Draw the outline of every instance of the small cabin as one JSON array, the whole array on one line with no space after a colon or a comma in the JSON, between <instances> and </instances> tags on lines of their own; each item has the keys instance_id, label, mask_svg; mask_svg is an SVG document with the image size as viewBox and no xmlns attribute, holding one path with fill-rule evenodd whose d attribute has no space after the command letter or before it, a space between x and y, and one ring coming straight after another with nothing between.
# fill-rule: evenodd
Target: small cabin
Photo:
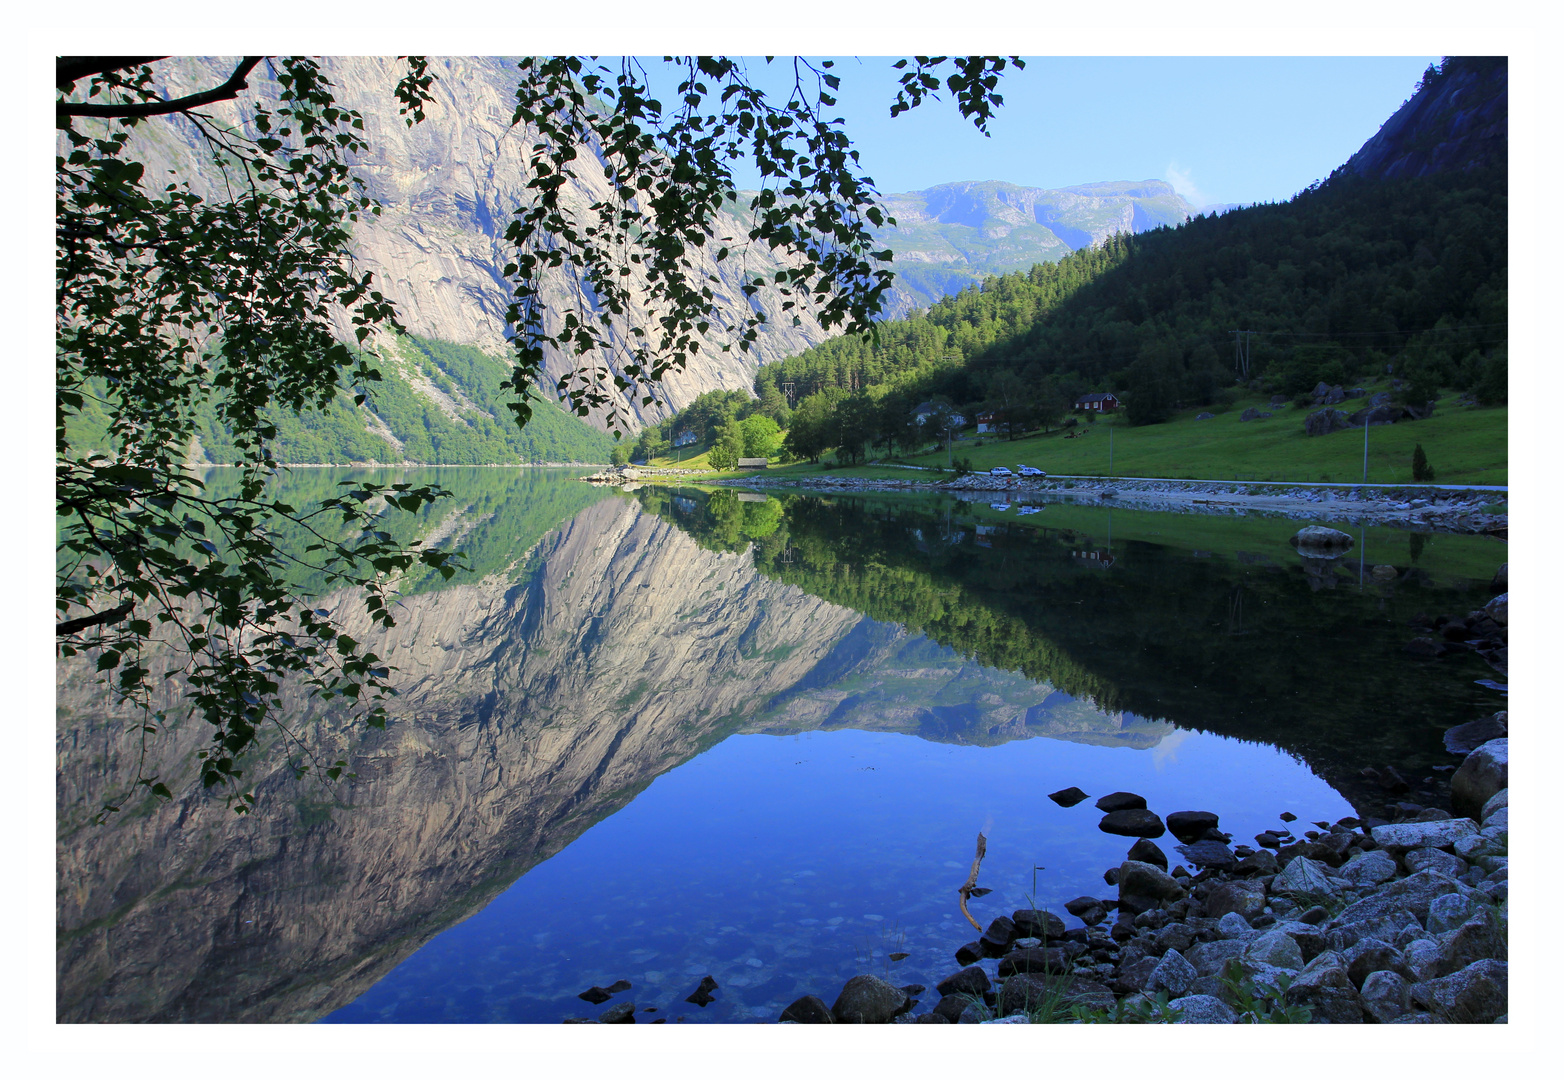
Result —
<instances>
[{"instance_id":1,"label":"small cabin","mask_svg":"<svg viewBox=\"0 0 1564 1080\"><path fill-rule=\"evenodd\" d=\"M764 457L754 458L744 458L740 457L737 462L737 468L742 469L759 469L763 470L767 468L769 459Z\"/></svg>"},{"instance_id":2,"label":"small cabin","mask_svg":"<svg viewBox=\"0 0 1564 1080\"><path fill-rule=\"evenodd\" d=\"M1104 392L1083 395L1077 399L1074 406L1076 410L1091 412L1113 412L1121 405L1119 399L1112 393Z\"/></svg>"},{"instance_id":3,"label":"small cabin","mask_svg":"<svg viewBox=\"0 0 1564 1080\"><path fill-rule=\"evenodd\" d=\"M977 414L977 430L980 435L999 431L995 412L985 412Z\"/></svg>"}]
</instances>

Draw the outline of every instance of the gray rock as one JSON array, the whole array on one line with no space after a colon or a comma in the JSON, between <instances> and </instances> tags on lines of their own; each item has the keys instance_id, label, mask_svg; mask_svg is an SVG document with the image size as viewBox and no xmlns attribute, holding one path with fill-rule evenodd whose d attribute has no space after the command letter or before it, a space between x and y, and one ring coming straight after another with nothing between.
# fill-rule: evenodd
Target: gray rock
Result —
<instances>
[{"instance_id":1,"label":"gray rock","mask_svg":"<svg viewBox=\"0 0 1564 1080\"><path fill-rule=\"evenodd\" d=\"M1331 923L1334 928L1364 922L1404 909L1410 912L1420 921L1426 918L1429 904L1439 896L1454 892L1471 892L1470 888L1451 878L1433 871L1422 871L1383 886L1379 891L1355 902L1340 913Z\"/></svg>"},{"instance_id":2,"label":"gray rock","mask_svg":"<svg viewBox=\"0 0 1564 1080\"><path fill-rule=\"evenodd\" d=\"M1443 943L1435 939L1429 938L1410 942L1401 949L1407 968L1412 972L1412 982L1423 982L1438 976L1443 953Z\"/></svg>"},{"instance_id":3,"label":"gray rock","mask_svg":"<svg viewBox=\"0 0 1564 1080\"><path fill-rule=\"evenodd\" d=\"M1095 806L1104 813L1135 809L1146 809L1147 803L1144 797L1134 793L1120 791L1111 793L1100 798L1096 801Z\"/></svg>"},{"instance_id":4,"label":"gray rock","mask_svg":"<svg viewBox=\"0 0 1564 1080\"><path fill-rule=\"evenodd\" d=\"M1225 914L1218 920L1216 930L1224 939L1249 939L1257 935L1258 931L1254 930L1243 916L1231 910Z\"/></svg>"},{"instance_id":5,"label":"gray rock","mask_svg":"<svg viewBox=\"0 0 1564 1080\"><path fill-rule=\"evenodd\" d=\"M989 992L992 988L988 974L979 966L970 966L954 973L937 984L936 990L942 997L954 994L963 994L980 997Z\"/></svg>"},{"instance_id":6,"label":"gray rock","mask_svg":"<svg viewBox=\"0 0 1564 1080\"><path fill-rule=\"evenodd\" d=\"M835 1023L864 1024L887 1024L906 1007L909 999L902 990L874 976L865 974L855 976L846 983L831 1010Z\"/></svg>"},{"instance_id":7,"label":"gray rock","mask_svg":"<svg viewBox=\"0 0 1564 1080\"><path fill-rule=\"evenodd\" d=\"M1455 818L1447 820L1416 822L1407 822L1379 826L1372 829L1371 834L1374 841L1381 848L1393 855L1399 855L1407 851L1418 848L1452 849L1457 841L1463 837L1476 834L1478 830L1476 823L1466 818Z\"/></svg>"},{"instance_id":8,"label":"gray rock","mask_svg":"<svg viewBox=\"0 0 1564 1080\"><path fill-rule=\"evenodd\" d=\"M1370 974L1380 971L1394 971L1409 978L1413 973L1400 950L1390 943L1374 936L1360 940L1342 954L1350 982L1355 987L1361 987Z\"/></svg>"},{"instance_id":9,"label":"gray rock","mask_svg":"<svg viewBox=\"0 0 1564 1080\"><path fill-rule=\"evenodd\" d=\"M1165 990L1170 997L1179 997L1186 993L1197 976L1195 968L1176 950L1169 950L1161 959L1151 973L1146 983L1146 991L1153 993Z\"/></svg>"},{"instance_id":10,"label":"gray rock","mask_svg":"<svg viewBox=\"0 0 1564 1080\"><path fill-rule=\"evenodd\" d=\"M1507 594L1508 572L1507 562L1500 566L1491 581L1490 588L1494 591Z\"/></svg>"},{"instance_id":11,"label":"gray rock","mask_svg":"<svg viewBox=\"0 0 1564 1080\"><path fill-rule=\"evenodd\" d=\"M1305 434L1309 436L1321 436L1352 427L1347 412L1335 409L1325 408L1309 415L1304 422Z\"/></svg>"},{"instance_id":12,"label":"gray rock","mask_svg":"<svg viewBox=\"0 0 1564 1080\"><path fill-rule=\"evenodd\" d=\"M1491 828L1500 828L1507 832L1508 822L1508 807L1501 807L1487 814L1482 821L1484 829Z\"/></svg>"},{"instance_id":13,"label":"gray rock","mask_svg":"<svg viewBox=\"0 0 1564 1080\"><path fill-rule=\"evenodd\" d=\"M1245 409L1239 418L1239 422L1248 422L1261 419L1263 414L1257 408L1250 407Z\"/></svg>"},{"instance_id":14,"label":"gray rock","mask_svg":"<svg viewBox=\"0 0 1564 1080\"><path fill-rule=\"evenodd\" d=\"M1198 421L1211 419L1215 418L1214 414L1209 412L1201 412L1194 418Z\"/></svg>"},{"instance_id":15,"label":"gray rock","mask_svg":"<svg viewBox=\"0 0 1564 1080\"><path fill-rule=\"evenodd\" d=\"M834 1022L831 1011L820 998L813 995L804 995L792 1003L782 1013L778 1021L808 1024L828 1024Z\"/></svg>"},{"instance_id":16,"label":"gray rock","mask_svg":"<svg viewBox=\"0 0 1564 1080\"><path fill-rule=\"evenodd\" d=\"M1144 990L1153 972L1161 961L1161 957L1151 956L1142 956L1121 965L1110 984L1113 991L1119 994L1127 994Z\"/></svg>"},{"instance_id":17,"label":"gray rock","mask_svg":"<svg viewBox=\"0 0 1564 1080\"><path fill-rule=\"evenodd\" d=\"M1240 939L1196 943L1185 953L1185 958L1196 969L1198 976L1219 975L1228 961L1241 959L1248 942ZM1250 937L1258 937L1258 932L1250 931Z\"/></svg>"},{"instance_id":18,"label":"gray rock","mask_svg":"<svg viewBox=\"0 0 1564 1080\"><path fill-rule=\"evenodd\" d=\"M598 1022L606 1024L613 1024L634 1023L635 1004L631 1001L625 1001L612 1006L599 1016Z\"/></svg>"},{"instance_id":19,"label":"gray rock","mask_svg":"<svg viewBox=\"0 0 1564 1080\"><path fill-rule=\"evenodd\" d=\"M1354 544L1353 536L1342 531L1319 526L1309 526L1298 531L1290 541L1293 545L1301 550L1326 551L1338 552L1350 549Z\"/></svg>"},{"instance_id":20,"label":"gray rock","mask_svg":"<svg viewBox=\"0 0 1564 1080\"><path fill-rule=\"evenodd\" d=\"M1060 974L1068 972L1071 966L1068 955L1062 948L1021 949L1016 950L999 961L998 974L1002 979L1017 974Z\"/></svg>"},{"instance_id":21,"label":"gray rock","mask_svg":"<svg viewBox=\"0 0 1564 1080\"><path fill-rule=\"evenodd\" d=\"M1137 861L1127 860L1119 866L1119 899L1121 910L1138 913L1156 908L1165 901L1174 901L1184 898L1188 893L1178 881L1155 866Z\"/></svg>"},{"instance_id":22,"label":"gray rock","mask_svg":"<svg viewBox=\"0 0 1564 1080\"><path fill-rule=\"evenodd\" d=\"M1491 716L1447 729L1442 737L1445 750L1453 754L1466 755L1490 740L1507 737L1507 722L1500 717L1507 717L1506 713L1500 712Z\"/></svg>"},{"instance_id":23,"label":"gray rock","mask_svg":"<svg viewBox=\"0 0 1564 1080\"><path fill-rule=\"evenodd\" d=\"M1502 626L1507 626L1507 591L1493 598L1484 607L1482 612Z\"/></svg>"},{"instance_id":24,"label":"gray rock","mask_svg":"<svg viewBox=\"0 0 1564 1080\"><path fill-rule=\"evenodd\" d=\"M1433 976L1440 977L1455 973L1475 963L1488 960L1507 961L1507 933L1494 907L1485 905L1471 919L1440 937L1440 955L1433 969Z\"/></svg>"},{"instance_id":25,"label":"gray rock","mask_svg":"<svg viewBox=\"0 0 1564 1080\"><path fill-rule=\"evenodd\" d=\"M1458 893L1451 893L1437 898L1431 902L1428 915L1425 921L1425 927L1431 934L1438 935L1457 928L1466 922L1479 908L1484 906L1478 898Z\"/></svg>"},{"instance_id":26,"label":"gray rock","mask_svg":"<svg viewBox=\"0 0 1564 1080\"><path fill-rule=\"evenodd\" d=\"M1416 873L1427 870L1436 872L1452 878L1457 878L1468 870L1468 865L1463 859L1435 848L1422 848L1408 851L1402 856L1402 861L1409 872Z\"/></svg>"},{"instance_id":27,"label":"gray rock","mask_svg":"<svg viewBox=\"0 0 1564 1080\"><path fill-rule=\"evenodd\" d=\"M1042 909L1018 909L1011 915L1018 934L1043 940L1062 937L1066 931L1066 925L1060 917Z\"/></svg>"},{"instance_id":28,"label":"gray rock","mask_svg":"<svg viewBox=\"0 0 1564 1080\"><path fill-rule=\"evenodd\" d=\"M1224 842L1213 840L1201 840L1196 842L1180 846L1179 849L1189 863L1197 867L1213 867L1219 869L1226 869L1235 865L1237 860L1231 849Z\"/></svg>"},{"instance_id":29,"label":"gray rock","mask_svg":"<svg viewBox=\"0 0 1564 1080\"><path fill-rule=\"evenodd\" d=\"M1508 739L1493 739L1474 750L1451 778L1451 804L1455 813L1474 817L1480 815L1483 805L1499 791L1507 787Z\"/></svg>"},{"instance_id":30,"label":"gray rock","mask_svg":"<svg viewBox=\"0 0 1564 1080\"><path fill-rule=\"evenodd\" d=\"M1208 994L1190 994L1177 999L1170 1004L1170 1008L1179 1014L1178 1023L1189 1024L1237 1024L1237 1013L1218 997Z\"/></svg>"},{"instance_id":31,"label":"gray rock","mask_svg":"<svg viewBox=\"0 0 1564 1080\"><path fill-rule=\"evenodd\" d=\"M1397 870L1395 860L1383 851L1371 851L1355 856L1338 869L1337 876L1350 884L1360 886L1371 886L1380 884L1395 877Z\"/></svg>"},{"instance_id":32,"label":"gray rock","mask_svg":"<svg viewBox=\"0 0 1564 1080\"><path fill-rule=\"evenodd\" d=\"M1306 857L1298 857L1293 859L1281 873L1276 876L1270 887L1270 892L1299 896L1328 897L1337 895L1341 889L1326 875L1324 865Z\"/></svg>"},{"instance_id":33,"label":"gray rock","mask_svg":"<svg viewBox=\"0 0 1564 1080\"><path fill-rule=\"evenodd\" d=\"M1168 858L1159 846L1149 839L1141 838L1131 847L1125 857L1128 860L1153 865L1164 871L1168 870Z\"/></svg>"},{"instance_id":34,"label":"gray rock","mask_svg":"<svg viewBox=\"0 0 1564 1080\"><path fill-rule=\"evenodd\" d=\"M1236 912L1248 921L1263 913L1265 905L1265 885L1258 881L1229 881L1217 886L1211 890L1206 899L1206 917L1218 919L1230 912Z\"/></svg>"},{"instance_id":35,"label":"gray rock","mask_svg":"<svg viewBox=\"0 0 1564 1080\"><path fill-rule=\"evenodd\" d=\"M1079 1005L1090 1008L1112 1008L1116 1002L1115 994L1103 983L1084 978L1074 978L1065 989L1061 1000L1068 1005Z\"/></svg>"},{"instance_id":36,"label":"gray rock","mask_svg":"<svg viewBox=\"0 0 1564 1080\"><path fill-rule=\"evenodd\" d=\"M1248 963L1263 964L1289 971L1298 971L1304 967L1304 961L1299 944L1283 931L1269 931L1248 942L1242 957Z\"/></svg>"},{"instance_id":37,"label":"gray rock","mask_svg":"<svg viewBox=\"0 0 1564 1080\"><path fill-rule=\"evenodd\" d=\"M1206 811L1177 811L1168 815L1166 819L1167 830L1182 842L1189 843L1202 839L1208 830L1218 828L1220 821L1218 814Z\"/></svg>"},{"instance_id":38,"label":"gray rock","mask_svg":"<svg viewBox=\"0 0 1564 1080\"><path fill-rule=\"evenodd\" d=\"M1317 957L1294 979L1284 992L1283 999L1288 1006L1303 1006L1310 1009L1312 1023L1362 1023L1362 1012L1356 989L1349 980L1346 968L1339 953L1327 952Z\"/></svg>"},{"instance_id":39,"label":"gray rock","mask_svg":"<svg viewBox=\"0 0 1564 1080\"><path fill-rule=\"evenodd\" d=\"M1433 1016L1425 1012L1417 1012L1415 1011L1390 1022L1397 1024L1432 1024L1438 1022Z\"/></svg>"},{"instance_id":40,"label":"gray rock","mask_svg":"<svg viewBox=\"0 0 1564 1080\"><path fill-rule=\"evenodd\" d=\"M948 1024L952 1022L944 1016L936 1012L931 1012L917 1017L912 1022L919 1024Z\"/></svg>"},{"instance_id":41,"label":"gray rock","mask_svg":"<svg viewBox=\"0 0 1564 1080\"><path fill-rule=\"evenodd\" d=\"M978 1021L982 1024L1026 1024L1030 1023L1029 1017L1023 1013L1019 1013L1014 1015L988 1020Z\"/></svg>"},{"instance_id":42,"label":"gray rock","mask_svg":"<svg viewBox=\"0 0 1564 1080\"><path fill-rule=\"evenodd\" d=\"M1411 989L1412 999L1444 1023L1492 1023L1499 1017L1507 1014L1507 962L1495 960L1481 960L1455 973L1414 985Z\"/></svg>"},{"instance_id":43,"label":"gray rock","mask_svg":"<svg viewBox=\"0 0 1564 1080\"><path fill-rule=\"evenodd\" d=\"M1059 992L1055 988L1058 980L1031 974L1022 973L1006 978L999 992L997 1006L1000 1016L1008 1016L1018 1013L1027 1013L1041 1006L1048 999Z\"/></svg>"},{"instance_id":44,"label":"gray rock","mask_svg":"<svg viewBox=\"0 0 1564 1080\"><path fill-rule=\"evenodd\" d=\"M1107 813L1099 822L1098 826L1101 831L1115 835L1141 837L1152 839L1162 836L1166 830L1163 823L1155 813L1145 809L1125 809Z\"/></svg>"},{"instance_id":45,"label":"gray rock","mask_svg":"<svg viewBox=\"0 0 1564 1080\"><path fill-rule=\"evenodd\" d=\"M1092 897L1082 896L1066 902L1064 906L1068 913L1081 919L1087 926L1094 926L1102 922L1108 914L1108 910L1101 900Z\"/></svg>"},{"instance_id":46,"label":"gray rock","mask_svg":"<svg viewBox=\"0 0 1564 1080\"><path fill-rule=\"evenodd\" d=\"M1359 992L1359 999L1362 1009L1373 1021L1383 1024L1393 1023L1411 1012L1410 984L1401 974L1390 970L1381 970L1370 973L1364 980Z\"/></svg>"},{"instance_id":47,"label":"gray rock","mask_svg":"<svg viewBox=\"0 0 1564 1080\"><path fill-rule=\"evenodd\" d=\"M1458 856L1471 862L1475 862L1485 857L1501 857L1507 855L1508 841L1507 828L1489 827L1474 835L1461 838L1455 845L1455 852Z\"/></svg>"},{"instance_id":48,"label":"gray rock","mask_svg":"<svg viewBox=\"0 0 1564 1080\"><path fill-rule=\"evenodd\" d=\"M1508 803L1507 798L1507 787L1494 794L1484 805L1479 815L1479 820L1486 826L1489 816L1498 810L1507 808Z\"/></svg>"}]
</instances>

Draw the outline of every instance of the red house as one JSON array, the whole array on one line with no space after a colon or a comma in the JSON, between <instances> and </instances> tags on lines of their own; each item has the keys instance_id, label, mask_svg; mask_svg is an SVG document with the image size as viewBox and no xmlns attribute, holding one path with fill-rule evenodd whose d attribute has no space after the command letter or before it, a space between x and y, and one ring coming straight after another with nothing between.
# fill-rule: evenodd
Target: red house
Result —
<instances>
[{"instance_id":1,"label":"red house","mask_svg":"<svg viewBox=\"0 0 1564 1080\"><path fill-rule=\"evenodd\" d=\"M1119 399L1110 392L1085 394L1075 401L1074 408L1078 410L1097 412L1108 412L1115 411L1120 405Z\"/></svg>"}]
</instances>

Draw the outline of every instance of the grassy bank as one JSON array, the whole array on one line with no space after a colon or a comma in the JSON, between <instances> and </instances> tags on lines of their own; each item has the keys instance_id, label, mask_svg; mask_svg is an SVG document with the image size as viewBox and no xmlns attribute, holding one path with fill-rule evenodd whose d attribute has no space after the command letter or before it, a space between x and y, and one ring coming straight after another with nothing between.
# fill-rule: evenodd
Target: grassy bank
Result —
<instances>
[{"instance_id":1,"label":"grassy bank","mask_svg":"<svg viewBox=\"0 0 1564 1080\"><path fill-rule=\"evenodd\" d=\"M1026 463L1056 474L1215 480L1352 483L1363 481L1364 431L1353 429L1313 438L1304 434L1303 419L1315 409L1286 407L1267 420L1240 421L1239 416L1250 406L1269 412L1268 399L1255 394L1206 420L1197 420L1200 409L1183 410L1166 423L1132 428L1120 417L1105 418L1067 432L1035 433L1012 441L968 434L953 446L951 457L967 459L976 471ZM1430 419L1369 429L1367 483L1411 484L1414 448L1421 443L1439 483L1501 485L1508 484L1508 407L1458 407L1448 392ZM766 475L811 475L826 471L840 475L869 478L913 478L919 472L880 465L831 469L800 463L768 469ZM706 449L696 446L697 454L655 459L656 466L708 468ZM926 468L944 467L948 456L942 448L897 460Z\"/></svg>"}]
</instances>

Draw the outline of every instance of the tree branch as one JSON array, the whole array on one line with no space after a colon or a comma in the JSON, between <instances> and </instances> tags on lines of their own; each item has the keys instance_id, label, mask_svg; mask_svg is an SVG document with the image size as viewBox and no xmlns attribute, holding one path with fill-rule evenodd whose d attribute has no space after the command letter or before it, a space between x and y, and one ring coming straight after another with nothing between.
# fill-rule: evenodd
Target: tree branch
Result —
<instances>
[{"instance_id":1,"label":"tree branch","mask_svg":"<svg viewBox=\"0 0 1564 1080\"><path fill-rule=\"evenodd\" d=\"M134 601L126 601L118 606L101 612L57 623L56 636L69 635L94 626L120 622L130 614L134 606Z\"/></svg>"},{"instance_id":2,"label":"tree branch","mask_svg":"<svg viewBox=\"0 0 1564 1080\"><path fill-rule=\"evenodd\" d=\"M109 71L132 67L137 67L167 58L166 56L56 56L57 88L67 92L78 80Z\"/></svg>"},{"instance_id":3,"label":"tree branch","mask_svg":"<svg viewBox=\"0 0 1564 1080\"><path fill-rule=\"evenodd\" d=\"M246 88L248 74L265 58L260 56L246 56L226 82L212 89L180 98L158 102L107 104L57 102L56 116L86 116L112 118L146 117L186 111L219 101L233 99Z\"/></svg>"}]
</instances>

